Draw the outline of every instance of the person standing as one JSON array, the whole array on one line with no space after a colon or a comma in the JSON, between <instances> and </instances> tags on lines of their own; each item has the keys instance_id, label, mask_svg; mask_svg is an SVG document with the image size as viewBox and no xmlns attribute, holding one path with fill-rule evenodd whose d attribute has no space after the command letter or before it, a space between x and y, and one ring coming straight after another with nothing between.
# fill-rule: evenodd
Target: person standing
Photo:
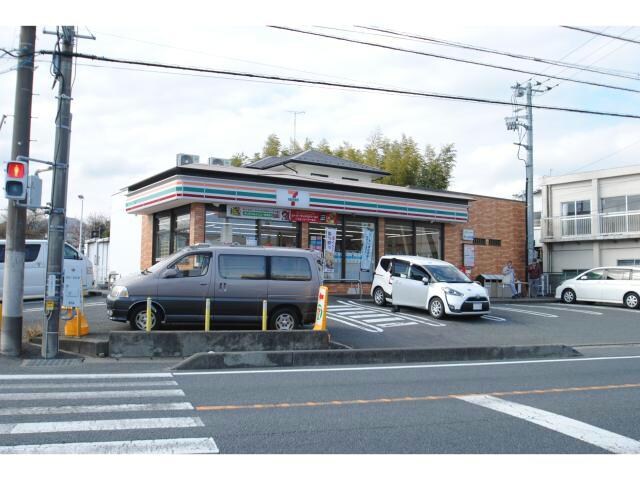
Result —
<instances>
[{"instance_id":1,"label":"person standing","mask_svg":"<svg viewBox=\"0 0 640 480\"><path fill-rule=\"evenodd\" d=\"M502 272L503 276L503 281L502 279L503 284L508 284L511 290L512 294L512 299L517 297L518 295L515 284L516 278L515 272L511 259L504 268Z\"/></svg>"},{"instance_id":2,"label":"person standing","mask_svg":"<svg viewBox=\"0 0 640 480\"><path fill-rule=\"evenodd\" d=\"M528 267L528 272L529 278L530 288L529 292L531 296L537 297L540 288L540 284L542 273L541 265L540 264L539 259L535 259Z\"/></svg>"}]
</instances>

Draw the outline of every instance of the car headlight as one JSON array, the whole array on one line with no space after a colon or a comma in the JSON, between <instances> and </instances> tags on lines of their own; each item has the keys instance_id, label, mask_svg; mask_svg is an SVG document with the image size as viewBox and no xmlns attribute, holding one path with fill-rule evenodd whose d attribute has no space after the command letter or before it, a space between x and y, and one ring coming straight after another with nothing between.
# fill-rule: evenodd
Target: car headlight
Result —
<instances>
[{"instance_id":1,"label":"car headlight","mask_svg":"<svg viewBox=\"0 0 640 480\"><path fill-rule=\"evenodd\" d=\"M447 295L458 296L462 296L464 295L460 292L456 290L449 287L444 287L443 290Z\"/></svg>"},{"instance_id":2,"label":"car headlight","mask_svg":"<svg viewBox=\"0 0 640 480\"><path fill-rule=\"evenodd\" d=\"M110 294L111 297L116 298L128 297L129 296L127 288L124 286L114 286L111 291Z\"/></svg>"}]
</instances>

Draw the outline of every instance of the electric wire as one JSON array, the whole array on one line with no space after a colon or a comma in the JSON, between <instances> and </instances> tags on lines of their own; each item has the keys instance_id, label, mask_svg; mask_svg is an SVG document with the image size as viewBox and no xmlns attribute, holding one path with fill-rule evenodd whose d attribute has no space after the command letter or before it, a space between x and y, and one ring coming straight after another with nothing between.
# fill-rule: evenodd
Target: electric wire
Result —
<instances>
[{"instance_id":1,"label":"electric wire","mask_svg":"<svg viewBox=\"0 0 640 480\"><path fill-rule=\"evenodd\" d=\"M640 44L639 40L629 38L616 35L608 34L605 33L583 28L570 26L561 25L562 28L564 28L583 32L597 35L632 43Z\"/></svg>"},{"instance_id":2,"label":"electric wire","mask_svg":"<svg viewBox=\"0 0 640 480\"><path fill-rule=\"evenodd\" d=\"M61 55L81 58L101 62L134 65L174 70L216 74L225 76L272 80L285 83L329 86L362 91L383 92L411 96L468 102L482 104L490 104L512 106L510 101L483 98L467 96L396 89L353 84L346 84L342 83L271 75L196 67L191 67L174 64L167 64L137 60L122 59L81 53L61 53ZM533 108L543 110L558 111L624 118L640 119L640 115L625 113L600 111L577 108L535 104ZM39 54L50 55L55 52L49 50L40 50Z\"/></svg>"},{"instance_id":3,"label":"electric wire","mask_svg":"<svg viewBox=\"0 0 640 480\"><path fill-rule=\"evenodd\" d=\"M414 50L400 48L398 47L342 37L303 30L283 26L267 25L271 28L279 29L287 31L326 38L385 49L435 58L485 67L536 76L540 73L504 66L500 66L493 64L437 54ZM640 90L624 87L583 80L577 80L566 77L562 77L550 75L545 76L559 80L570 81L576 83L605 88L636 93L640 93Z\"/></svg>"},{"instance_id":4,"label":"electric wire","mask_svg":"<svg viewBox=\"0 0 640 480\"><path fill-rule=\"evenodd\" d=\"M600 161L605 160L614 156L640 143L640 139L637 140L607 155L589 163L581 166L564 174L565 175L571 174L593 165L600 162Z\"/></svg>"}]
</instances>

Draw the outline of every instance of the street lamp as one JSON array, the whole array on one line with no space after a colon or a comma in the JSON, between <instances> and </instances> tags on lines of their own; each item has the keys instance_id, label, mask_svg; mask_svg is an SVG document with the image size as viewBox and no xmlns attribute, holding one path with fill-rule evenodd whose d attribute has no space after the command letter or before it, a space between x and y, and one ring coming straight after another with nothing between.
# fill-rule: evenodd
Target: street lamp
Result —
<instances>
[{"instance_id":1,"label":"street lamp","mask_svg":"<svg viewBox=\"0 0 640 480\"><path fill-rule=\"evenodd\" d=\"M81 201L81 211L80 224L79 237L78 252L83 253L82 239L83 227L83 210L84 196L82 195L78 195L78 197Z\"/></svg>"}]
</instances>

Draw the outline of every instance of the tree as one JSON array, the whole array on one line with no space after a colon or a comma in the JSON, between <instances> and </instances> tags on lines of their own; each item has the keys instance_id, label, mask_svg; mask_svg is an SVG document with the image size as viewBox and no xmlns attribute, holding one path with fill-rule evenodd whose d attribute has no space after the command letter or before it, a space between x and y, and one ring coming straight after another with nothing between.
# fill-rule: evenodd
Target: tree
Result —
<instances>
[{"instance_id":1,"label":"tree","mask_svg":"<svg viewBox=\"0 0 640 480\"><path fill-rule=\"evenodd\" d=\"M263 157L273 156L277 156L280 154L281 146L281 142L276 134L272 134L268 136L268 137L264 145L262 152Z\"/></svg>"},{"instance_id":2,"label":"tree","mask_svg":"<svg viewBox=\"0 0 640 480\"><path fill-rule=\"evenodd\" d=\"M46 215L41 210L34 211L29 209L27 212L25 238L30 239L44 239L48 233L48 223Z\"/></svg>"},{"instance_id":3,"label":"tree","mask_svg":"<svg viewBox=\"0 0 640 480\"><path fill-rule=\"evenodd\" d=\"M440 151L436 154L435 150L431 145L427 145L424 156L425 158L420 172L419 185L430 189L445 190L449 187L451 180L453 170L455 166L457 153L454 144L450 143L441 147Z\"/></svg>"},{"instance_id":4,"label":"tree","mask_svg":"<svg viewBox=\"0 0 640 480\"><path fill-rule=\"evenodd\" d=\"M83 230L83 236L85 239L94 238L106 238L110 236L110 219L106 215L99 213L91 213L84 223Z\"/></svg>"},{"instance_id":5,"label":"tree","mask_svg":"<svg viewBox=\"0 0 640 480\"><path fill-rule=\"evenodd\" d=\"M241 167L246 163L249 161L249 157L248 157L242 152L235 154L231 156L230 161L231 159L231 165L235 167Z\"/></svg>"},{"instance_id":6,"label":"tree","mask_svg":"<svg viewBox=\"0 0 640 480\"><path fill-rule=\"evenodd\" d=\"M328 142L324 137L318 144L316 148L318 151L331 155L332 151L330 146Z\"/></svg>"}]
</instances>

